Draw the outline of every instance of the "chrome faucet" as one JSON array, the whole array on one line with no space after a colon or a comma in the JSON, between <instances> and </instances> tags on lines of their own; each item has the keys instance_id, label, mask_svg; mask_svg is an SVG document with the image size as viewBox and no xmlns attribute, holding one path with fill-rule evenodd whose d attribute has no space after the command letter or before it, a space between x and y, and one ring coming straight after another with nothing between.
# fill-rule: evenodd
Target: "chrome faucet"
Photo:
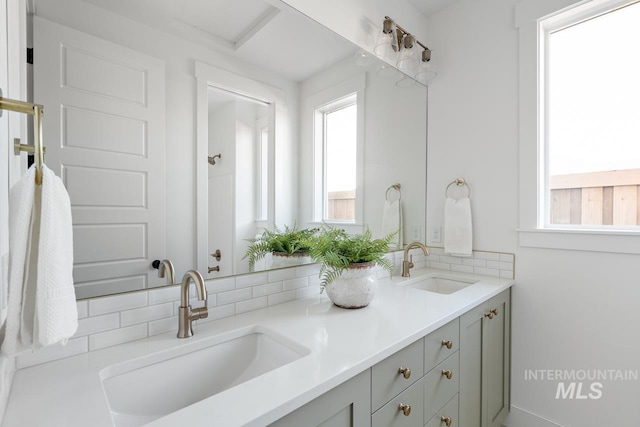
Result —
<instances>
[{"instance_id":1,"label":"chrome faucet","mask_svg":"<svg viewBox=\"0 0 640 427\"><path fill-rule=\"evenodd\" d=\"M158 277L163 278L167 275L167 284L172 286L175 282L175 272L174 267L171 261L167 259L160 261L158 268Z\"/></svg>"},{"instance_id":2,"label":"chrome faucet","mask_svg":"<svg viewBox=\"0 0 640 427\"><path fill-rule=\"evenodd\" d=\"M409 255L409 250L415 247L421 248L425 256L429 256L429 251L427 247L423 244L419 242L412 242L407 245L404 250L404 257L402 265L402 277L410 277L410 269L414 267L412 260L412 255Z\"/></svg>"},{"instance_id":3,"label":"chrome faucet","mask_svg":"<svg viewBox=\"0 0 640 427\"><path fill-rule=\"evenodd\" d=\"M181 283L181 304L179 308L179 328L177 338L187 338L193 336L192 321L208 317L207 296L206 289L202 275L197 270L188 270L185 274ZM195 283L199 301L204 301L204 306L192 309L189 303L189 289L191 281Z\"/></svg>"}]
</instances>

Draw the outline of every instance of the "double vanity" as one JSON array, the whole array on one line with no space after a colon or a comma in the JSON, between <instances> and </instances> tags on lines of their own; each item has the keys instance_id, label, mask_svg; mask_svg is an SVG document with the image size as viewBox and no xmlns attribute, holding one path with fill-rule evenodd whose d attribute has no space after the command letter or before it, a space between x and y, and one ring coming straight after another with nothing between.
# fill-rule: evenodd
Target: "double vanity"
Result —
<instances>
[{"instance_id":1,"label":"double vanity","mask_svg":"<svg viewBox=\"0 0 640 427\"><path fill-rule=\"evenodd\" d=\"M375 300L365 309L347 310L336 307L322 294L206 323L194 322L194 337L177 340L176 331L23 369L17 372L3 425L117 426L238 425L264 426L336 425L373 426L499 426L509 408L510 290L513 280L426 269L411 272L412 278L381 279ZM40 402L37 412L33 410L33 402Z\"/></svg>"}]
</instances>

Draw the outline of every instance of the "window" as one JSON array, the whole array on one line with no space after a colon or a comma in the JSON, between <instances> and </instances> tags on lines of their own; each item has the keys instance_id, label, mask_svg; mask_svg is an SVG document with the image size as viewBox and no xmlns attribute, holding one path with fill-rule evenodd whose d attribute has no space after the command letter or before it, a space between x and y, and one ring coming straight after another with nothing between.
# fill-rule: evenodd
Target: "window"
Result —
<instances>
[{"instance_id":1,"label":"window","mask_svg":"<svg viewBox=\"0 0 640 427\"><path fill-rule=\"evenodd\" d=\"M317 220L355 223L356 219L357 175L358 117L357 94L351 94L345 97L330 102L315 109L315 126L316 130L314 143L316 156L316 204L318 208Z\"/></svg>"},{"instance_id":2,"label":"window","mask_svg":"<svg viewBox=\"0 0 640 427\"><path fill-rule=\"evenodd\" d=\"M269 129L266 116L256 120L256 151L257 155L256 168L256 175L257 181L256 190L256 221L264 221L268 220L269 194Z\"/></svg>"},{"instance_id":3,"label":"window","mask_svg":"<svg viewBox=\"0 0 640 427\"><path fill-rule=\"evenodd\" d=\"M640 31L640 2L601 10L570 10L541 21L540 66L539 72L541 93L540 111L540 149L543 184L540 196L541 214L540 223L543 228L564 228L620 230L637 228L640 223L640 78L640 57L636 54Z\"/></svg>"}]
</instances>

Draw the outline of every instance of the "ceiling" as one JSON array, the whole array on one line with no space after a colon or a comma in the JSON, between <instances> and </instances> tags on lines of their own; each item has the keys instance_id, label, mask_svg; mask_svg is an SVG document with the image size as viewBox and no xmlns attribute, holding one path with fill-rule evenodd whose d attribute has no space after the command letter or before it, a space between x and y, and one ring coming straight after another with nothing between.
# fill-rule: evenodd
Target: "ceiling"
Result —
<instances>
[{"instance_id":1,"label":"ceiling","mask_svg":"<svg viewBox=\"0 0 640 427\"><path fill-rule=\"evenodd\" d=\"M238 58L276 72L293 81L304 80L330 65L354 53L355 47L339 36L301 14L292 11L285 7L279 8L280 3L267 0L83 0L89 3L144 24L215 49L224 51Z\"/></svg>"}]
</instances>

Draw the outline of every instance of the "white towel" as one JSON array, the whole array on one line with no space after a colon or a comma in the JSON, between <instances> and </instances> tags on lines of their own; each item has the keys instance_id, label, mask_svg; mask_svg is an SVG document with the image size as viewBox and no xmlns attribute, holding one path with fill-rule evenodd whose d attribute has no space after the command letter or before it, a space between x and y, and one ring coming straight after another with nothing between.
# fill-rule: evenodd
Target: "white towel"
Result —
<instances>
[{"instance_id":1,"label":"white towel","mask_svg":"<svg viewBox=\"0 0 640 427\"><path fill-rule=\"evenodd\" d=\"M398 200L385 200L382 223L381 234L383 237L394 232L398 232L394 239L389 245L390 249L401 249L403 246L402 213L401 200L397 199Z\"/></svg>"},{"instance_id":2,"label":"white towel","mask_svg":"<svg viewBox=\"0 0 640 427\"><path fill-rule=\"evenodd\" d=\"M10 191L10 244L11 258L8 309L2 352L8 355L15 355L25 350L37 348L59 342L65 343L78 330L77 311L72 273L73 267L73 251L71 210L69 197L60 179L44 165L42 187L35 186L35 174L33 166Z\"/></svg>"},{"instance_id":3,"label":"white towel","mask_svg":"<svg viewBox=\"0 0 640 427\"><path fill-rule=\"evenodd\" d=\"M472 255L472 220L470 200L468 197L457 199L447 197L445 202L444 221L444 248L445 252L453 256L468 257Z\"/></svg>"}]
</instances>

